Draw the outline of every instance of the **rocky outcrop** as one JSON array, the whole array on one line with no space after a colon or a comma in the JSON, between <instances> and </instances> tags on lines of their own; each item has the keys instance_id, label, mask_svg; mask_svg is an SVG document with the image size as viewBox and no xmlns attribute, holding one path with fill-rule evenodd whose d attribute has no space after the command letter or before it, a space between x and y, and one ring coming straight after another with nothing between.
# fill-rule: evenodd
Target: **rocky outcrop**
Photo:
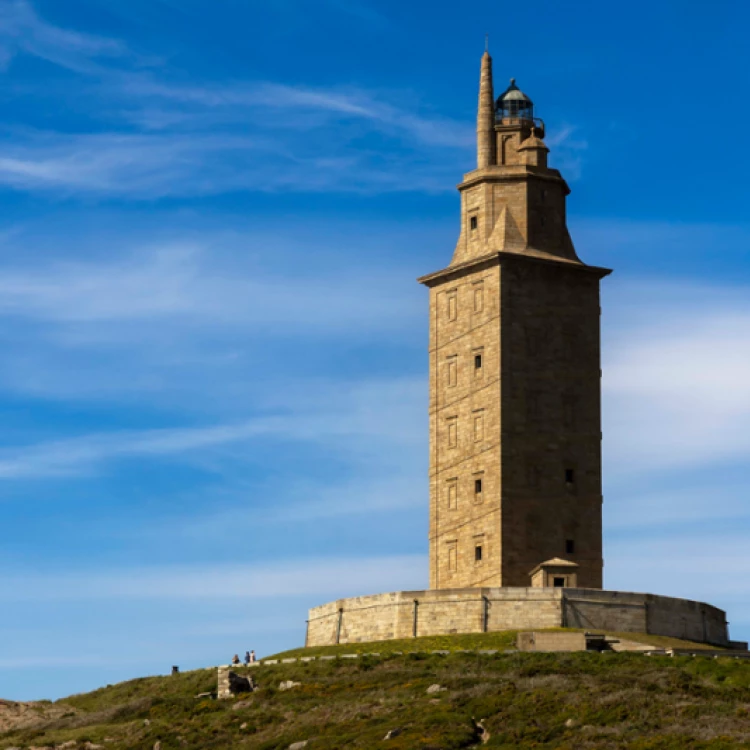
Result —
<instances>
[{"instance_id":1,"label":"rocky outcrop","mask_svg":"<svg viewBox=\"0 0 750 750\"><path fill-rule=\"evenodd\" d=\"M46 702L17 702L0 699L0 732L6 732L38 725L57 719L77 713L74 709L68 706L51 704Z\"/></svg>"}]
</instances>

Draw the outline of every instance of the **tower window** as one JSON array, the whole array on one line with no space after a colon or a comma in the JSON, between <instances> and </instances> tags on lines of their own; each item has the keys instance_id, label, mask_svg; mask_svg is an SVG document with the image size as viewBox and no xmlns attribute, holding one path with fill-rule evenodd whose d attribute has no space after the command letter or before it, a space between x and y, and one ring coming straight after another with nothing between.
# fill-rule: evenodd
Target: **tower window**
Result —
<instances>
[{"instance_id":1,"label":"tower window","mask_svg":"<svg viewBox=\"0 0 750 750\"><path fill-rule=\"evenodd\" d=\"M565 469L565 482L568 484L573 484L575 481L575 473L574 469Z\"/></svg>"},{"instance_id":2,"label":"tower window","mask_svg":"<svg viewBox=\"0 0 750 750\"><path fill-rule=\"evenodd\" d=\"M449 321L455 321L457 316L457 296L455 290L448 293L447 299L448 307L448 317Z\"/></svg>"},{"instance_id":3,"label":"tower window","mask_svg":"<svg viewBox=\"0 0 750 750\"><path fill-rule=\"evenodd\" d=\"M455 387L457 384L457 359L454 355L447 360L447 373L448 387Z\"/></svg>"},{"instance_id":4,"label":"tower window","mask_svg":"<svg viewBox=\"0 0 750 750\"><path fill-rule=\"evenodd\" d=\"M448 420L448 447L453 448L457 446L457 418L453 418Z\"/></svg>"},{"instance_id":5,"label":"tower window","mask_svg":"<svg viewBox=\"0 0 750 750\"><path fill-rule=\"evenodd\" d=\"M474 415L474 440L479 441L484 439L484 415L482 410L478 410Z\"/></svg>"},{"instance_id":6,"label":"tower window","mask_svg":"<svg viewBox=\"0 0 750 750\"><path fill-rule=\"evenodd\" d=\"M447 486L447 490L448 498L447 496L449 510L455 510L457 507L457 480L450 480Z\"/></svg>"},{"instance_id":7,"label":"tower window","mask_svg":"<svg viewBox=\"0 0 750 750\"><path fill-rule=\"evenodd\" d=\"M554 577L553 580L553 586L556 587L565 587L565 578L563 577Z\"/></svg>"},{"instance_id":8,"label":"tower window","mask_svg":"<svg viewBox=\"0 0 750 750\"><path fill-rule=\"evenodd\" d=\"M482 560L482 553L483 555L482 545L476 545L475 548L475 562L481 562Z\"/></svg>"},{"instance_id":9,"label":"tower window","mask_svg":"<svg viewBox=\"0 0 750 750\"><path fill-rule=\"evenodd\" d=\"M471 216L470 219L470 229L473 231L477 229L478 225L478 217L476 216Z\"/></svg>"},{"instance_id":10,"label":"tower window","mask_svg":"<svg viewBox=\"0 0 750 750\"><path fill-rule=\"evenodd\" d=\"M477 283L474 288L474 312L481 312L483 309L483 283Z\"/></svg>"},{"instance_id":11,"label":"tower window","mask_svg":"<svg viewBox=\"0 0 750 750\"><path fill-rule=\"evenodd\" d=\"M474 357L474 365L477 370L482 368L482 355L477 353Z\"/></svg>"},{"instance_id":12,"label":"tower window","mask_svg":"<svg viewBox=\"0 0 750 750\"><path fill-rule=\"evenodd\" d=\"M457 551L456 546L451 546L448 550L448 566L449 572L456 572L457 568Z\"/></svg>"},{"instance_id":13,"label":"tower window","mask_svg":"<svg viewBox=\"0 0 750 750\"><path fill-rule=\"evenodd\" d=\"M475 479L474 484L475 494L481 494L482 492L482 479Z\"/></svg>"},{"instance_id":14,"label":"tower window","mask_svg":"<svg viewBox=\"0 0 750 750\"><path fill-rule=\"evenodd\" d=\"M568 539L566 542L565 546L566 554L574 554L575 552L575 544L574 540Z\"/></svg>"}]
</instances>

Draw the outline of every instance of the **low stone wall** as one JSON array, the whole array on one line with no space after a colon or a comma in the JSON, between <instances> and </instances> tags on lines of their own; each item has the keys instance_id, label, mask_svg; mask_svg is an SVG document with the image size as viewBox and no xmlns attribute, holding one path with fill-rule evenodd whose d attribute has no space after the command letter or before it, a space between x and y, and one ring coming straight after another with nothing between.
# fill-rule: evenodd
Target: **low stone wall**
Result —
<instances>
[{"instance_id":1,"label":"low stone wall","mask_svg":"<svg viewBox=\"0 0 750 750\"><path fill-rule=\"evenodd\" d=\"M538 588L502 588L498 587L407 591L343 599L310 609L305 645L312 646L352 643L455 633L472 633L565 627L662 635L725 646L729 643L725 612L708 604L658 595L586 589Z\"/></svg>"},{"instance_id":2,"label":"low stone wall","mask_svg":"<svg viewBox=\"0 0 750 750\"><path fill-rule=\"evenodd\" d=\"M522 651L549 652L575 652L587 650L587 635L582 632L525 632L519 633L516 644L518 649Z\"/></svg>"}]
</instances>

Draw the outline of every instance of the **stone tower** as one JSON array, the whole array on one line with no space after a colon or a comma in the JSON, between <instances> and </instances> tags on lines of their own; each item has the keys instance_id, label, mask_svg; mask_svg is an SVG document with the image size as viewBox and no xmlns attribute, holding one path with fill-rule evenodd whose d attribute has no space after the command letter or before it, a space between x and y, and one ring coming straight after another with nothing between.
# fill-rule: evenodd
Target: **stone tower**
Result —
<instances>
[{"instance_id":1,"label":"stone tower","mask_svg":"<svg viewBox=\"0 0 750 750\"><path fill-rule=\"evenodd\" d=\"M450 266L418 280L430 289L430 588L485 586L523 586L538 585L571 585L572 579L538 574L546 561L557 571L575 570L579 588L602 588L601 463L599 281L611 271L580 262L566 227L566 198L570 189L559 172L548 167L543 123L534 117L532 101L512 82L506 91L494 102L491 58L487 52L482 57L477 127L478 168L466 174L458 188L461 196L461 231Z\"/></svg>"}]
</instances>

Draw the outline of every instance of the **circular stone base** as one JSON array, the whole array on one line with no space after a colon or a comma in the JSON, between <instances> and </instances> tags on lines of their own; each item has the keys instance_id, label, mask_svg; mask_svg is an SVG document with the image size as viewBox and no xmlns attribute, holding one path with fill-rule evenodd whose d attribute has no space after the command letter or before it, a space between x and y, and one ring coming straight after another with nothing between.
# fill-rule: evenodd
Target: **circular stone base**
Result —
<instances>
[{"instance_id":1,"label":"circular stone base","mask_svg":"<svg viewBox=\"0 0 750 750\"><path fill-rule=\"evenodd\" d=\"M309 611L306 646L318 646L436 635L565 627L661 635L720 646L729 646L729 638L725 612L705 603L651 594L572 588L511 588L497 587L406 591L343 599L313 608Z\"/></svg>"}]
</instances>

